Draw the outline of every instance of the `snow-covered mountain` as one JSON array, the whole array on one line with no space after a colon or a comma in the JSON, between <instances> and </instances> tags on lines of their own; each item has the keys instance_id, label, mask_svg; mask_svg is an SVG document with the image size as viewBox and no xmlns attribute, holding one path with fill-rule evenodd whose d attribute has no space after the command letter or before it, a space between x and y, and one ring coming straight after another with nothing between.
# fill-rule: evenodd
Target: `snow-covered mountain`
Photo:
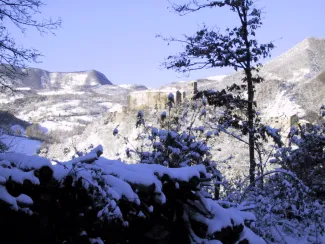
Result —
<instances>
[{"instance_id":1,"label":"snow-covered mountain","mask_svg":"<svg viewBox=\"0 0 325 244\"><path fill-rule=\"evenodd\" d=\"M122 111L123 107L127 104L127 96L132 91L137 91L147 89L144 85L114 85L107 79L105 75L95 70L76 72L50 72L40 69L31 68L27 70L20 70L24 75L17 76L13 83L17 91L14 95L1 93L0 96L0 110L10 111L18 118L29 122L38 123L43 127L45 131L49 131L58 129L63 130L72 130L76 127L84 126L88 123L100 117L107 112Z\"/></svg>"},{"instance_id":2,"label":"snow-covered mountain","mask_svg":"<svg viewBox=\"0 0 325 244\"><path fill-rule=\"evenodd\" d=\"M320 106L325 103L325 99L324 95L325 89L325 39L309 38L303 41L285 53L265 64L261 71L261 75L265 78L265 82L257 87L257 101L261 104L260 109L267 115L271 116L270 112L278 111L277 116L284 114L296 114L300 117L312 122L317 120Z\"/></svg>"},{"instance_id":3,"label":"snow-covered mountain","mask_svg":"<svg viewBox=\"0 0 325 244\"><path fill-rule=\"evenodd\" d=\"M32 89L67 89L77 87L83 87L101 85L112 85L112 83L107 79L105 75L95 70L82 71L76 72L51 72L44 70L35 68L23 69L16 68L18 73L23 74L17 77L14 82L14 87L28 87Z\"/></svg>"},{"instance_id":4,"label":"snow-covered mountain","mask_svg":"<svg viewBox=\"0 0 325 244\"><path fill-rule=\"evenodd\" d=\"M286 52L266 63L260 70L260 74L265 80L262 84L256 85L256 99L260 111L267 117L289 116L293 114L297 114L301 118L305 119L311 122L315 121L318 117L318 110L321 105L325 103L325 98L324 94L325 90L325 38L307 38ZM210 89L219 90L236 83L240 83L243 76L242 72L236 72L227 76L210 77L205 79L198 80L198 90ZM182 83L183 87L186 84Z\"/></svg>"}]
</instances>

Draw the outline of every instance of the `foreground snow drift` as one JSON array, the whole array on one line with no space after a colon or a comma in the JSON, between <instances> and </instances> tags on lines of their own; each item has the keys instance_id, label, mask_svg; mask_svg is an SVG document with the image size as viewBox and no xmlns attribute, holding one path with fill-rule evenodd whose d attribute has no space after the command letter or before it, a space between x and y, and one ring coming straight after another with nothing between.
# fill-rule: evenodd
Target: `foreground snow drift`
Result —
<instances>
[{"instance_id":1,"label":"foreground snow drift","mask_svg":"<svg viewBox=\"0 0 325 244\"><path fill-rule=\"evenodd\" d=\"M135 165L128 165L116 160L110 160L100 157L103 148L99 146L86 155L64 163L58 162L54 165L47 159L36 156L27 156L16 153L5 153L0 155L0 227L3 231L1 235L5 238L10 236L15 243L63 243L70 239L74 243L159 243L265 243L245 226L244 222L250 222L254 220L254 216L235 209L225 209L209 198L203 184L209 182L204 166L197 166L173 169L158 165L139 164ZM19 235L13 237L9 234L12 227L21 230Z\"/></svg>"}]
</instances>

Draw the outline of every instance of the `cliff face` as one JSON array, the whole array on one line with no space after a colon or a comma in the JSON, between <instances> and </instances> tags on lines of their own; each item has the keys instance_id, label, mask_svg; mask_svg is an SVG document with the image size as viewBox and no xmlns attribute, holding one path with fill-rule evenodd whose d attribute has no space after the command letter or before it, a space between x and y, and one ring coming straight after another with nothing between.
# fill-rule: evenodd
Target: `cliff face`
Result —
<instances>
[{"instance_id":1,"label":"cliff face","mask_svg":"<svg viewBox=\"0 0 325 244\"><path fill-rule=\"evenodd\" d=\"M167 106L168 101L168 97L170 93L174 95L174 98L176 103L181 103L185 98L186 100L186 94L185 92L174 89L167 89L163 90L152 90L138 91L129 93L128 98L128 109L132 110L147 109L165 109Z\"/></svg>"},{"instance_id":2,"label":"cliff face","mask_svg":"<svg viewBox=\"0 0 325 244\"><path fill-rule=\"evenodd\" d=\"M147 90L149 91L143 91L131 92L128 96L128 109L133 110L149 108L153 109L155 108L159 109L163 109L165 108L168 101L168 96L169 92L167 91L151 90Z\"/></svg>"}]
</instances>

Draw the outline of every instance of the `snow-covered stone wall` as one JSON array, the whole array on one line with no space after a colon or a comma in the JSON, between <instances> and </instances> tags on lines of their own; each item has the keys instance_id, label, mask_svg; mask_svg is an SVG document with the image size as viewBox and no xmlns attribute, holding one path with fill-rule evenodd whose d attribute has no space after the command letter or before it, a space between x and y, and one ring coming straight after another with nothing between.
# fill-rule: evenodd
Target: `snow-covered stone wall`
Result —
<instances>
[{"instance_id":1,"label":"snow-covered stone wall","mask_svg":"<svg viewBox=\"0 0 325 244\"><path fill-rule=\"evenodd\" d=\"M175 98L179 97L178 93L179 94L181 94L181 101L183 97L183 96L182 92L175 89L170 89L172 90L149 90L143 91L131 92L128 97L128 108L131 110L141 109L148 108L153 108L162 109L166 108L168 100L168 96L171 92L173 94Z\"/></svg>"},{"instance_id":2,"label":"snow-covered stone wall","mask_svg":"<svg viewBox=\"0 0 325 244\"><path fill-rule=\"evenodd\" d=\"M171 92L173 94L175 99L175 103L181 103L185 100L191 98L193 94L197 92L197 82L195 81L189 83L187 89L178 89L174 87L167 87L163 89L152 90L136 91L129 93L128 98L128 107L130 110L143 109L165 109L167 105L168 100L168 96Z\"/></svg>"}]
</instances>

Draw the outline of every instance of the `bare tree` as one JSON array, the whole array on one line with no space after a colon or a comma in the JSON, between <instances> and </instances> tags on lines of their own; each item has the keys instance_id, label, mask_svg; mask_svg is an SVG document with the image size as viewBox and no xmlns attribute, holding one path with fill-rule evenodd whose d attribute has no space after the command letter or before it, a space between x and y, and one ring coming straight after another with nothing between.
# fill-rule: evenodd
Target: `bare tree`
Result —
<instances>
[{"instance_id":1,"label":"bare tree","mask_svg":"<svg viewBox=\"0 0 325 244\"><path fill-rule=\"evenodd\" d=\"M14 27L19 29L22 33L26 33L30 28L34 28L42 35L50 33L54 35L54 31L61 25L61 19L54 20L50 18L46 19L38 20L42 8L45 4L41 1L37 0L0 0L0 88L4 90L8 89L13 90L12 82L18 77L26 74L21 70L27 67L26 64L32 62L38 62L37 58L41 56L41 54L38 50L31 48L25 48L21 45L16 43L10 32L10 28Z\"/></svg>"},{"instance_id":2,"label":"bare tree","mask_svg":"<svg viewBox=\"0 0 325 244\"><path fill-rule=\"evenodd\" d=\"M254 122L256 113L255 110L256 104L254 100L255 88L255 84L264 81L258 74L261 64L259 60L268 56L270 52L274 47L273 43L259 44L255 37L257 29L261 27L261 10L256 7L253 0L223 0L219 1L205 0L192 0L184 5L170 4L177 14L184 15L204 9L211 9L219 7L228 7L231 11L235 13L239 20L239 26L232 28L228 28L222 33L218 30L210 29L205 26L193 36L184 35L184 39L170 38L162 38L169 42L179 42L184 44L185 50L173 56L169 56L164 64L167 69L173 69L179 72L187 72L206 68L229 67L243 71L243 82L247 84L242 86L246 89L248 96L246 100L247 104L247 127L249 139L249 148L250 168L249 173L250 177L250 181L253 185L255 181L255 171L256 165L254 151L255 135Z\"/></svg>"}]
</instances>

